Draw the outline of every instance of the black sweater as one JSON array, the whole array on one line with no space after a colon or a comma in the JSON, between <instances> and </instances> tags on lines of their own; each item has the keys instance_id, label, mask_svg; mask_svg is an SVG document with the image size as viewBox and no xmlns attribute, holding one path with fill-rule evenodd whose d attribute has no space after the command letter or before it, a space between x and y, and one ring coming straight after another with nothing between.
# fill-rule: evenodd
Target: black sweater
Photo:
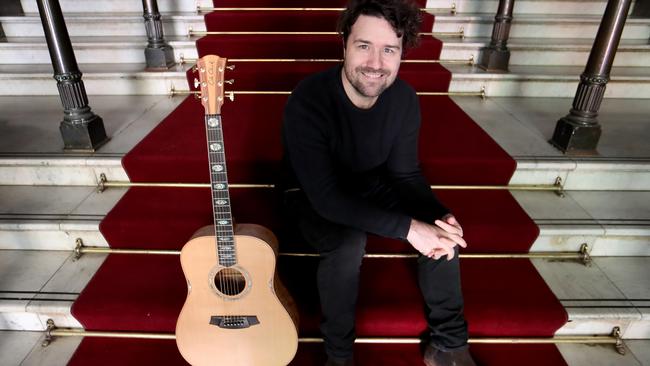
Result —
<instances>
[{"instance_id":1,"label":"black sweater","mask_svg":"<svg viewBox=\"0 0 650 366\"><path fill-rule=\"evenodd\" d=\"M384 182L391 186L407 206L416 208L418 219L431 222L449 212L436 198L420 171L417 155L417 145L420 122L420 111L418 98L413 88L399 78L379 96L375 104L369 109L360 109L351 102L344 90L341 78L341 65L311 76L300 82L289 98L284 111L282 138L284 147L283 170L281 189L301 188L317 213L327 220L386 237L405 239L409 230L411 217L397 210L386 209L363 197L378 184Z\"/></svg>"}]
</instances>

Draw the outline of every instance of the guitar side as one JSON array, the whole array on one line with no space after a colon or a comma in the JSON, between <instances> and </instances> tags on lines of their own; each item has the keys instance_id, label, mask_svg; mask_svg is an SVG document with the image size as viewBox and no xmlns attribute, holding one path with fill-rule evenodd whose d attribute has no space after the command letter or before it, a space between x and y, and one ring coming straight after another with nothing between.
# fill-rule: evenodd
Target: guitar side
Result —
<instances>
[{"instance_id":1,"label":"guitar side","mask_svg":"<svg viewBox=\"0 0 650 366\"><path fill-rule=\"evenodd\" d=\"M188 283L188 296L179 316L176 328L176 342L181 353L188 362L195 366L210 365L239 365L272 366L287 365L294 357L298 346L296 306L280 282L275 269L277 242L271 232L258 225L244 224L237 227L235 238L237 245L238 264L232 268L240 269L246 279L245 289L235 296L225 296L217 290L211 278L219 268L214 248L216 239L210 232L210 228L200 230L183 248L181 254L181 264ZM230 328L218 322L228 320L232 322L243 316L251 317L251 325Z\"/></svg>"}]
</instances>

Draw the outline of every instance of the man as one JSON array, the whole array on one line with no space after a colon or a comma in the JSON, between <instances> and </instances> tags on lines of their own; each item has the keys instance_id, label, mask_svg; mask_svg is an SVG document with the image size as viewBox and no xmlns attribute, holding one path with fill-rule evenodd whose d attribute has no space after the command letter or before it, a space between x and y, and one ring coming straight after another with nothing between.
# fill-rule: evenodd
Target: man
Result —
<instances>
[{"instance_id":1,"label":"man","mask_svg":"<svg viewBox=\"0 0 650 366\"><path fill-rule=\"evenodd\" d=\"M327 365L353 365L354 322L361 261L365 252L366 232L407 241L421 254L417 260L419 284L428 308L427 319L430 330L430 341L425 353L425 364L430 365L474 365L467 348L467 326L463 314L463 301L460 288L458 246L466 247L461 226L443 205L438 202L420 171L417 155L417 142L420 120L419 102L414 90L397 76L403 51L416 44L420 23L420 9L405 0L352 0L341 16L339 27L344 42L344 64L306 78L296 88L286 104L282 134L285 153L283 162L284 178L280 186L285 191L284 204L306 241L318 251L320 259L317 271L317 282L323 317L321 328L328 357Z\"/></svg>"}]
</instances>

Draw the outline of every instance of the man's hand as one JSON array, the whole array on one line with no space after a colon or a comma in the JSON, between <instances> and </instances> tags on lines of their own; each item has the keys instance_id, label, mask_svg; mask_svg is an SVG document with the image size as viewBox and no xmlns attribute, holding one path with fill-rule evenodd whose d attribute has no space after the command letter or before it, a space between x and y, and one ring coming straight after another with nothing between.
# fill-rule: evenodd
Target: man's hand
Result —
<instances>
[{"instance_id":1,"label":"man's hand","mask_svg":"<svg viewBox=\"0 0 650 366\"><path fill-rule=\"evenodd\" d=\"M412 246L422 254L428 257L438 259L447 254L447 260L451 260L455 254L454 247L459 244L462 248L468 246L459 234L448 232L441 228L433 225L427 224L417 220L412 219L410 228L407 237Z\"/></svg>"},{"instance_id":2,"label":"man's hand","mask_svg":"<svg viewBox=\"0 0 650 366\"><path fill-rule=\"evenodd\" d=\"M446 214L443 218L439 220L435 220L435 225L450 233L460 235L458 236L463 237L463 230L462 228L456 219L452 214Z\"/></svg>"}]
</instances>

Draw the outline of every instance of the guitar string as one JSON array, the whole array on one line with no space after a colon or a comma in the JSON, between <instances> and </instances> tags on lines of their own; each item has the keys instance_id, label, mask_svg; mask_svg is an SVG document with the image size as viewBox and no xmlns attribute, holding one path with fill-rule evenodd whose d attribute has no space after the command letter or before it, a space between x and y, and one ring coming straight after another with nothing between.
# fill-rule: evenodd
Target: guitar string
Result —
<instances>
[{"instance_id":1,"label":"guitar string","mask_svg":"<svg viewBox=\"0 0 650 366\"><path fill-rule=\"evenodd\" d=\"M221 198L219 192L215 188L210 190L215 194L211 194L215 224L215 238L219 262L225 262L225 260L222 256L222 252L219 237L219 228L218 223L222 218L216 204L216 200ZM227 275L227 269L223 268L217 273L220 283L220 290L224 295L229 296L231 292L230 285ZM215 137L206 119L206 128L209 139L208 144L208 153L211 154L210 149L210 142L216 140L216 143L220 143L218 133ZM227 325L231 321L231 317L224 313L223 320ZM212 170L212 166L210 166L210 174L213 178ZM218 123L220 118L216 116ZM212 183L214 184L214 178Z\"/></svg>"}]
</instances>

